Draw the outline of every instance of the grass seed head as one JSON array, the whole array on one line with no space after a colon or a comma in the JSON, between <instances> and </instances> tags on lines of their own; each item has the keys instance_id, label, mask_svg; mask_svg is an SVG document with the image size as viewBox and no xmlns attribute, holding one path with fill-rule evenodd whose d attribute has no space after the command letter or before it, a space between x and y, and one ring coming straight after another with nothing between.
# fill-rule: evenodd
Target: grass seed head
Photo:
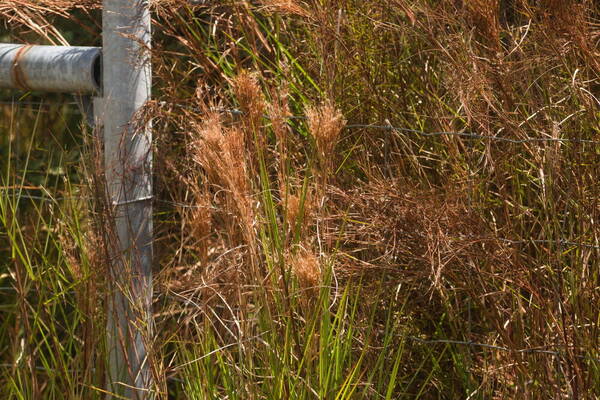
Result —
<instances>
[{"instance_id":1,"label":"grass seed head","mask_svg":"<svg viewBox=\"0 0 600 400\"><path fill-rule=\"evenodd\" d=\"M257 129L260 125L260 121L265 113L266 107L265 100L256 76L246 71L244 71L235 77L233 81L233 88L234 94L239 103L241 110L244 114L243 120L244 120L250 129Z\"/></svg>"},{"instance_id":2,"label":"grass seed head","mask_svg":"<svg viewBox=\"0 0 600 400\"><path fill-rule=\"evenodd\" d=\"M334 149L339 139L342 130L346 122L341 112L336 108L332 102L328 100L319 106L307 108L306 114L308 119L309 130L315 141L318 160L319 158L324 173L328 175L333 165Z\"/></svg>"},{"instance_id":3,"label":"grass seed head","mask_svg":"<svg viewBox=\"0 0 600 400\"><path fill-rule=\"evenodd\" d=\"M319 259L313 252L303 249L291 257L291 267L293 272L296 277L301 288L306 290L312 296L320 284L321 278L321 268Z\"/></svg>"}]
</instances>

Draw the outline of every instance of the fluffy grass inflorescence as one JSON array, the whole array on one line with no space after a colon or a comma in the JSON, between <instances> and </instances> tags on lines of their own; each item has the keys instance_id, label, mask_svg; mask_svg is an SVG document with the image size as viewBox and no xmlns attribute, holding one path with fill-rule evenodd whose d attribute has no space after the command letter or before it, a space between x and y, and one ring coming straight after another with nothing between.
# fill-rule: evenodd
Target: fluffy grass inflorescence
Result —
<instances>
[{"instance_id":1,"label":"fluffy grass inflorescence","mask_svg":"<svg viewBox=\"0 0 600 400\"><path fill-rule=\"evenodd\" d=\"M351 399L481 398L588 399L600 397L600 292L599 123L598 5L592 1L479 0L475 1L203 1L154 1L154 103L147 106L155 131L156 279L156 390L158 398L191 399ZM1 108L0 145L0 288L10 289L1 306L0 393L5 398L103 398L103 299L106 289L101 272L107 263L101 247L87 244L105 236L103 209L92 202L38 201L37 197L81 198L77 181L101 182L101 176L74 153L50 146L44 138L65 130L65 109L38 110L38 114ZM0 4L0 15L15 26L10 35L62 43L61 19L74 2L49 1ZM39 175L46 156L70 173Z\"/></svg>"}]
</instances>

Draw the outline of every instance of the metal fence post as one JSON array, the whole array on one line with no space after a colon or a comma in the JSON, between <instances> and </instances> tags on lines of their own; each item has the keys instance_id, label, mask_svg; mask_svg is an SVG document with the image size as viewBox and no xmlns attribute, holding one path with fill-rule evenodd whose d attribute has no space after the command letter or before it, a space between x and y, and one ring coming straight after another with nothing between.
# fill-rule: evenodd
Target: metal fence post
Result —
<instances>
[{"instance_id":1,"label":"metal fence post","mask_svg":"<svg viewBox=\"0 0 600 400\"><path fill-rule=\"evenodd\" d=\"M117 398L138 399L152 399L152 370L148 356L152 330L152 179L151 126L139 118L138 112L149 99L151 90L151 72L150 53L151 27L148 0L103 0L103 98L96 102L96 117L103 127L104 165L108 196L114 223L111 239L111 291L108 298L107 331L108 361L108 390L115 394Z\"/></svg>"}]
</instances>

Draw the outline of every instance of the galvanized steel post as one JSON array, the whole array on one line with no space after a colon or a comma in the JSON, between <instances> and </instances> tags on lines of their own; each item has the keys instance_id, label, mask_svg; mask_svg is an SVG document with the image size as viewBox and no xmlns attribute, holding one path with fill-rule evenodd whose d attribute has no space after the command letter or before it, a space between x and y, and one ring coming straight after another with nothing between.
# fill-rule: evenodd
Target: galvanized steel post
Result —
<instances>
[{"instance_id":1,"label":"galvanized steel post","mask_svg":"<svg viewBox=\"0 0 600 400\"><path fill-rule=\"evenodd\" d=\"M152 178L151 126L138 113L150 98L151 88L151 69L150 56L151 24L148 0L103 0L103 97L96 100L95 107L96 118L103 128L105 174L109 200L114 219L111 254L112 258L110 278L112 286L108 301L107 342L109 355L108 376L108 390L115 394L114 398L143 399L152 399L152 368L148 354L153 329L152 308Z\"/></svg>"}]
</instances>

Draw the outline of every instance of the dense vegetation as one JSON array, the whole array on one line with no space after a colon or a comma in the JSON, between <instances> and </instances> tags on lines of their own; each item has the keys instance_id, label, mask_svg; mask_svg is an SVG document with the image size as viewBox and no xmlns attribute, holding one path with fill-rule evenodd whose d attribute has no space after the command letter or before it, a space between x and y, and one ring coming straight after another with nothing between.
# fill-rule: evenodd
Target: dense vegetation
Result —
<instances>
[{"instance_id":1,"label":"dense vegetation","mask_svg":"<svg viewBox=\"0 0 600 400\"><path fill-rule=\"evenodd\" d=\"M160 399L298 399L491 399L591 399L600 397L600 184L600 79L600 7L591 0L317 0L204 1L154 1L154 99L144 112L153 122L155 139L155 299L156 337L152 339L154 375ZM104 399L105 351L103 347L106 253L97 143L68 98L4 93L0 124L0 397L10 399ZM4 41L98 46L100 33L98 3L61 0L4 0L0 6Z\"/></svg>"}]
</instances>

